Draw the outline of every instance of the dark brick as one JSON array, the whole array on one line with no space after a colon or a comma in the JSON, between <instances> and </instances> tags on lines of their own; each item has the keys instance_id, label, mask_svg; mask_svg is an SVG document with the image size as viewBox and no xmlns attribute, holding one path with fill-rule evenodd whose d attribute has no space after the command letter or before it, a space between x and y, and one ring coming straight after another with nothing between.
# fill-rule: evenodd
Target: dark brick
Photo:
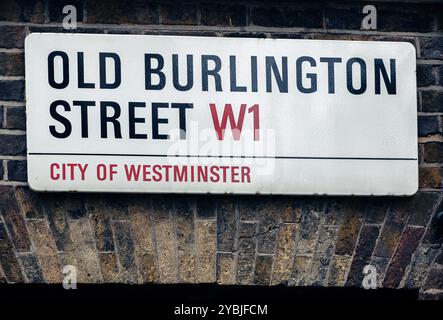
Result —
<instances>
[{"instance_id":1,"label":"dark brick","mask_svg":"<svg viewBox=\"0 0 443 320\"><path fill-rule=\"evenodd\" d=\"M429 142L424 144L424 161L427 163L439 163L443 162L443 143L437 142Z\"/></svg>"},{"instance_id":2,"label":"dark brick","mask_svg":"<svg viewBox=\"0 0 443 320\"><path fill-rule=\"evenodd\" d=\"M81 0L49 0L48 6L49 14L49 20L52 22L62 22L66 14L63 14L63 8L67 5L72 5L76 8L77 12L77 22L82 22L83 20L83 1Z\"/></svg>"},{"instance_id":3,"label":"dark brick","mask_svg":"<svg viewBox=\"0 0 443 320\"><path fill-rule=\"evenodd\" d=\"M346 283L347 286L361 286L363 278L363 270L364 266L368 265L380 231L379 227L369 226L365 225L362 228L353 259L348 276Z\"/></svg>"},{"instance_id":4,"label":"dark brick","mask_svg":"<svg viewBox=\"0 0 443 320\"><path fill-rule=\"evenodd\" d=\"M334 197L329 197L325 199L325 206L324 213L325 219L324 224L327 225L339 225L341 221L342 216L341 211L342 211L344 206L344 202L343 199L333 198Z\"/></svg>"},{"instance_id":5,"label":"dark brick","mask_svg":"<svg viewBox=\"0 0 443 320\"><path fill-rule=\"evenodd\" d=\"M419 170L419 187L422 188L426 188L437 189L442 187L442 168L438 167L420 167Z\"/></svg>"},{"instance_id":6,"label":"dark brick","mask_svg":"<svg viewBox=\"0 0 443 320\"><path fill-rule=\"evenodd\" d=\"M323 286L325 281L327 277L327 273L331 260L332 256L334 252L335 244L338 233L338 228L335 226L328 226L330 227L323 226L320 232L316 249L313 259L313 263L311 273L311 284L314 286Z\"/></svg>"},{"instance_id":7,"label":"dark brick","mask_svg":"<svg viewBox=\"0 0 443 320\"><path fill-rule=\"evenodd\" d=\"M224 37L241 38L265 38L267 37L265 33L259 32L229 32L223 34Z\"/></svg>"},{"instance_id":8,"label":"dark brick","mask_svg":"<svg viewBox=\"0 0 443 320\"><path fill-rule=\"evenodd\" d=\"M23 48L24 46L25 31L24 27L18 26L0 26L0 48Z\"/></svg>"},{"instance_id":9,"label":"dark brick","mask_svg":"<svg viewBox=\"0 0 443 320\"><path fill-rule=\"evenodd\" d=\"M218 202L217 221L217 247L218 251L227 252L233 252L235 249L235 242L237 226L236 219L235 207L230 198L226 198Z\"/></svg>"},{"instance_id":10,"label":"dark brick","mask_svg":"<svg viewBox=\"0 0 443 320\"><path fill-rule=\"evenodd\" d=\"M435 257L438 252L439 245L429 246L419 245L412 258L408 273L404 281L404 288L418 288L422 287L422 283L426 275L427 275L428 269Z\"/></svg>"},{"instance_id":11,"label":"dark brick","mask_svg":"<svg viewBox=\"0 0 443 320\"><path fill-rule=\"evenodd\" d=\"M346 29L359 30L361 27L361 23L363 16L361 8L357 7L352 7L350 6L346 8L333 7L335 8L325 8L325 27L329 29Z\"/></svg>"},{"instance_id":12,"label":"dark brick","mask_svg":"<svg viewBox=\"0 0 443 320\"><path fill-rule=\"evenodd\" d=\"M93 1L87 1L86 7L88 12L87 19L88 23L122 24L158 24L158 6L157 4L142 0L132 1L118 1L120 0L104 1L95 0Z\"/></svg>"},{"instance_id":13,"label":"dark brick","mask_svg":"<svg viewBox=\"0 0 443 320\"><path fill-rule=\"evenodd\" d=\"M368 198L368 203L367 210L365 218L365 223L378 224L382 224L384 221L386 214L386 213L389 208L390 204L390 200L386 198L370 198L369 200Z\"/></svg>"},{"instance_id":14,"label":"dark brick","mask_svg":"<svg viewBox=\"0 0 443 320\"><path fill-rule=\"evenodd\" d=\"M439 118L436 116L420 116L422 115L418 116L418 135L421 137L440 133L439 122Z\"/></svg>"},{"instance_id":15,"label":"dark brick","mask_svg":"<svg viewBox=\"0 0 443 320\"><path fill-rule=\"evenodd\" d=\"M84 200L84 197L79 195L80 194L76 194L68 197L65 201L66 214L69 219L71 219L75 220L87 218L87 212Z\"/></svg>"},{"instance_id":16,"label":"dark brick","mask_svg":"<svg viewBox=\"0 0 443 320\"><path fill-rule=\"evenodd\" d=\"M261 211L265 210L264 203L263 199L258 198L254 196L241 196L243 197L239 198L238 204L238 208L240 220L254 220L258 219L260 215L262 215Z\"/></svg>"},{"instance_id":17,"label":"dark brick","mask_svg":"<svg viewBox=\"0 0 443 320\"><path fill-rule=\"evenodd\" d=\"M27 161L14 160L10 160L7 162L8 174L8 180L12 181L16 181L27 182Z\"/></svg>"},{"instance_id":18,"label":"dark brick","mask_svg":"<svg viewBox=\"0 0 443 320\"><path fill-rule=\"evenodd\" d=\"M424 232L424 228L407 227L404 231L399 241L398 246L395 251L394 255L388 268L384 279L383 286L389 288L397 288L399 285L402 279L406 269L410 262L413 254L417 247L422 236Z\"/></svg>"},{"instance_id":19,"label":"dark brick","mask_svg":"<svg viewBox=\"0 0 443 320\"><path fill-rule=\"evenodd\" d=\"M45 213L41 201L41 194L37 192L32 191L29 187L16 187L15 191L18 201L20 205L22 214L24 215L25 219L45 219Z\"/></svg>"},{"instance_id":20,"label":"dark brick","mask_svg":"<svg viewBox=\"0 0 443 320\"><path fill-rule=\"evenodd\" d=\"M24 107L9 107L5 108L6 112L6 128L11 129L26 129L26 112Z\"/></svg>"},{"instance_id":21,"label":"dark brick","mask_svg":"<svg viewBox=\"0 0 443 320\"><path fill-rule=\"evenodd\" d=\"M131 227L129 222L121 221L114 221L113 225L115 236L115 241L117 252L118 259L121 267L120 271L122 280L127 283L137 283L137 267L135 262L134 251L134 241L132 235Z\"/></svg>"},{"instance_id":22,"label":"dark brick","mask_svg":"<svg viewBox=\"0 0 443 320\"><path fill-rule=\"evenodd\" d=\"M0 75L5 76L24 76L24 54L22 53L14 53L0 52Z\"/></svg>"},{"instance_id":23,"label":"dark brick","mask_svg":"<svg viewBox=\"0 0 443 320\"><path fill-rule=\"evenodd\" d=\"M424 87L434 85L436 85L437 81L435 71L435 67L434 65L426 64L418 64L417 67L417 86L420 87Z\"/></svg>"},{"instance_id":24,"label":"dark brick","mask_svg":"<svg viewBox=\"0 0 443 320\"><path fill-rule=\"evenodd\" d=\"M421 56L425 58L432 59L438 59L442 60L443 58L443 37L433 37L431 38L421 38L420 43L420 48Z\"/></svg>"},{"instance_id":25,"label":"dark brick","mask_svg":"<svg viewBox=\"0 0 443 320\"><path fill-rule=\"evenodd\" d=\"M438 85L443 86L443 66L441 65L437 67L436 70L438 78Z\"/></svg>"},{"instance_id":26,"label":"dark brick","mask_svg":"<svg viewBox=\"0 0 443 320\"><path fill-rule=\"evenodd\" d=\"M13 21L17 22L20 21L25 22L40 23L44 22L44 0L14 0L12 1L0 1L0 20L7 21Z\"/></svg>"},{"instance_id":27,"label":"dark brick","mask_svg":"<svg viewBox=\"0 0 443 320\"><path fill-rule=\"evenodd\" d=\"M44 283L45 281L43 274L38 262L37 256L33 253L24 253L19 255L19 258L23 267L24 272L29 283Z\"/></svg>"},{"instance_id":28,"label":"dark brick","mask_svg":"<svg viewBox=\"0 0 443 320\"><path fill-rule=\"evenodd\" d=\"M257 232L257 223L250 223L240 222L239 227L239 234L237 252L237 283L242 284L253 284L253 270L255 257L256 245L256 239L254 236Z\"/></svg>"},{"instance_id":29,"label":"dark brick","mask_svg":"<svg viewBox=\"0 0 443 320\"><path fill-rule=\"evenodd\" d=\"M296 27L319 28L323 28L323 23L322 10L312 7L272 7L253 7L251 10L251 24L259 26L270 27Z\"/></svg>"},{"instance_id":30,"label":"dark brick","mask_svg":"<svg viewBox=\"0 0 443 320\"><path fill-rule=\"evenodd\" d=\"M16 250L19 252L27 252L31 250L31 243L28 234L23 216L21 213L15 194L14 189L9 186L0 186L0 213L2 214L4 222L6 225Z\"/></svg>"},{"instance_id":31,"label":"dark brick","mask_svg":"<svg viewBox=\"0 0 443 320\"><path fill-rule=\"evenodd\" d=\"M269 285L271 277L273 260L273 256L269 255L257 255L256 258L255 267L254 278L253 283L257 285Z\"/></svg>"},{"instance_id":32,"label":"dark brick","mask_svg":"<svg viewBox=\"0 0 443 320\"><path fill-rule=\"evenodd\" d=\"M424 5L414 5L410 4L403 6L396 5L387 5L377 6L377 29L385 31L400 31L423 32L428 32L433 31L434 25L434 15L436 11L432 10L439 10L442 8L435 8Z\"/></svg>"},{"instance_id":33,"label":"dark brick","mask_svg":"<svg viewBox=\"0 0 443 320\"><path fill-rule=\"evenodd\" d=\"M320 224L320 220L323 210L323 204L321 200L309 200L305 201L299 201L298 204L302 206L302 209L300 225L297 248L297 254L305 255L309 255L314 253L316 240L319 232Z\"/></svg>"},{"instance_id":34,"label":"dark brick","mask_svg":"<svg viewBox=\"0 0 443 320\"><path fill-rule=\"evenodd\" d=\"M23 101L24 99L24 94L25 84L23 80L0 80L0 100L11 101Z\"/></svg>"},{"instance_id":35,"label":"dark brick","mask_svg":"<svg viewBox=\"0 0 443 320\"><path fill-rule=\"evenodd\" d=\"M403 198L399 199L395 199L387 213L386 220L381 231L381 233L374 252L374 256L381 258L385 258L389 259L393 254L397 244L398 240L407 221L410 215L410 211L412 206L413 200L412 198Z\"/></svg>"},{"instance_id":36,"label":"dark brick","mask_svg":"<svg viewBox=\"0 0 443 320\"><path fill-rule=\"evenodd\" d=\"M422 94L422 104L421 111L426 112L442 112L443 110L443 92L437 91L422 91L421 96Z\"/></svg>"},{"instance_id":37,"label":"dark brick","mask_svg":"<svg viewBox=\"0 0 443 320\"><path fill-rule=\"evenodd\" d=\"M439 218L438 220L437 214L443 211L443 201L440 201L440 203L437 207L435 211L435 213L430 222L430 224L423 239L423 243L430 244L438 244L443 242L443 223Z\"/></svg>"},{"instance_id":38,"label":"dark brick","mask_svg":"<svg viewBox=\"0 0 443 320\"><path fill-rule=\"evenodd\" d=\"M435 263L442 265L443 265L443 250L441 249L438 255L435 260Z\"/></svg>"},{"instance_id":39,"label":"dark brick","mask_svg":"<svg viewBox=\"0 0 443 320\"><path fill-rule=\"evenodd\" d=\"M0 134L0 154L3 155L22 155L26 153L26 136L24 135L4 135Z\"/></svg>"},{"instance_id":40,"label":"dark brick","mask_svg":"<svg viewBox=\"0 0 443 320\"><path fill-rule=\"evenodd\" d=\"M4 174L3 161L0 161L0 180L4 180Z\"/></svg>"},{"instance_id":41,"label":"dark brick","mask_svg":"<svg viewBox=\"0 0 443 320\"><path fill-rule=\"evenodd\" d=\"M4 106L0 105L0 128L3 128L4 126L4 113L5 109Z\"/></svg>"},{"instance_id":42,"label":"dark brick","mask_svg":"<svg viewBox=\"0 0 443 320\"><path fill-rule=\"evenodd\" d=\"M168 219L171 217L172 205L172 199L170 199L163 197L154 197L152 200L152 210L154 219L158 220L163 219Z\"/></svg>"},{"instance_id":43,"label":"dark brick","mask_svg":"<svg viewBox=\"0 0 443 320\"><path fill-rule=\"evenodd\" d=\"M413 203L412 201L410 212L411 210L411 216L407 224L418 226L426 226L433 212L439 198L439 193L435 192L420 192L412 197Z\"/></svg>"},{"instance_id":44,"label":"dark brick","mask_svg":"<svg viewBox=\"0 0 443 320\"><path fill-rule=\"evenodd\" d=\"M245 6L239 5L213 4L203 4L200 6L201 18L201 24L205 25L214 26L220 25L221 26L246 26L246 18L247 12Z\"/></svg>"},{"instance_id":45,"label":"dark brick","mask_svg":"<svg viewBox=\"0 0 443 320\"><path fill-rule=\"evenodd\" d=\"M430 270L424 286L424 289L443 289L443 269L441 268L434 268Z\"/></svg>"},{"instance_id":46,"label":"dark brick","mask_svg":"<svg viewBox=\"0 0 443 320\"><path fill-rule=\"evenodd\" d=\"M19 283L24 281L20 266L15 254L12 243L8 237L4 224L0 222L0 260L1 266L6 277L9 282Z\"/></svg>"},{"instance_id":47,"label":"dark brick","mask_svg":"<svg viewBox=\"0 0 443 320\"><path fill-rule=\"evenodd\" d=\"M44 25L45 26L32 26L28 27L29 33L68 33L95 34L102 34L106 31L105 30L104 28L83 28L79 27L76 29L65 29L61 27L48 26Z\"/></svg>"},{"instance_id":48,"label":"dark brick","mask_svg":"<svg viewBox=\"0 0 443 320\"><path fill-rule=\"evenodd\" d=\"M257 241L257 252L262 253L269 254L274 253L277 236L278 227L281 221L279 212L278 212L275 199L268 197L261 200L261 209L257 211L257 217L259 221L259 225Z\"/></svg>"},{"instance_id":49,"label":"dark brick","mask_svg":"<svg viewBox=\"0 0 443 320\"><path fill-rule=\"evenodd\" d=\"M165 3L160 5L160 9L161 23L164 24L174 24L193 25L197 25L197 6L194 4L189 4Z\"/></svg>"},{"instance_id":50,"label":"dark brick","mask_svg":"<svg viewBox=\"0 0 443 320\"><path fill-rule=\"evenodd\" d=\"M213 196L200 196L197 198L196 205L196 209L197 217L204 218L211 218L215 217L216 207L216 202Z\"/></svg>"},{"instance_id":51,"label":"dark brick","mask_svg":"<svg viewBox=\"0 0 443 320\"><path fill-rule=\"evenodd\" d=\"M128 218L128 196L124 194L119 194L115 195L111 198L107 197L106 200L106 207L109 213L111 220L127 220ZM172 208L172 203L170 205Z\"/></svg>"}]
</instances>

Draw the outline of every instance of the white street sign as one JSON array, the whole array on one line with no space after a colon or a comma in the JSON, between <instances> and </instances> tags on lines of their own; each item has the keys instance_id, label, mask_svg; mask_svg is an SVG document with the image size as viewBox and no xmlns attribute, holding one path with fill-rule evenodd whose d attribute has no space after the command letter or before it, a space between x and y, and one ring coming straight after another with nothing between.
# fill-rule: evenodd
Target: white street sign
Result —
<instances>
[{"instance_id":1,"label":"white street sign","mask_svg":"<svg viewBox=\"0 0 443 320\"><path fill-rule=\"evenodd\" d=\"M63 34L33 34L26 37L25 48L27 114L28 180L32 189L44 191L215 193L366 195L410 195L416 192L418 185L415 49L410 43L313 40L287 40L162 36Z\"/></svg>"}]
</instances>

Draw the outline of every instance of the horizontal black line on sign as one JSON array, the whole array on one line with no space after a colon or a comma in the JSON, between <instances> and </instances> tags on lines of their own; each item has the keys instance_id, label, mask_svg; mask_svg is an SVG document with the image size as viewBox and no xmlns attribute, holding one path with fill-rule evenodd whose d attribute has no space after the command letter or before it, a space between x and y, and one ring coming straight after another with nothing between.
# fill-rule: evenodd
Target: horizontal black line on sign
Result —
<instances>
[{"instance_id":1,"label":"horizontal black line on sign","mask_svg":"<svg viewBox=\"0 0 443 320\"><path fill-rule=\"evenodd\" d=\"M177 155L155 154L116 154L84 153L46 153L32 152L28 155L66 155L73 156L77 155L82 156L120 156L143 157L157 157L164 158L168 157L185 158L231 158L254 159L298 159L305 160L303 159L316 160L384 160L407 161L414 161L418 158L397 158L375 157L325 157L303 156L239 156L207 155Z\"/></svg>"}]
</instances>

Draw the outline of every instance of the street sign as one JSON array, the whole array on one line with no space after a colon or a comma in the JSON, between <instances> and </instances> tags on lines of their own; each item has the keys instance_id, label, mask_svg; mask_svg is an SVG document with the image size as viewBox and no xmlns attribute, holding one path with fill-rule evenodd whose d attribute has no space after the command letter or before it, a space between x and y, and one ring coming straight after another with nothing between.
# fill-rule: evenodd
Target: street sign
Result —
<instances>
[{"instance_id":1,"label":"street sign","mask_svg":"<svg viewBox=\"0 0 443 320\"><path fill-rule=\"evenodd\" d=\"M28 180L32 189L43 191L210 193L368 195L410 195L416 192L418 185L415 49L410 43L314 40L290 40L135 35L46 34L32 33L25 42L28 167Z\"/></svg>"}]
</instances>

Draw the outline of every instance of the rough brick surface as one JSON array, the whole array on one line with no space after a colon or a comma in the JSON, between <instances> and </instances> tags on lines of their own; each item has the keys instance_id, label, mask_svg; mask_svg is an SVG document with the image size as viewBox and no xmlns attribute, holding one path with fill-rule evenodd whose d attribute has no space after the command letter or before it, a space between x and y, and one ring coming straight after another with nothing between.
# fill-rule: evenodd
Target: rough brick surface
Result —
<instances>
[{"instance_id":1,"label":"rough brick surface","mask_svg":"<svg viewBox=\"0 0 443 320\"><path fill-rule=\"evenodd\" d=\"M59 283L62 278L61 270L66 263L77 266L80 282L169 283L205 283L263 285L334 286L361 286L363 266L370 264L377 268L377 285L388 287L420 288L422 299L440 299L443 259L443 226L436 213L442 211L443 119L443 22L442 4L377 3L378 30L361 30L362 4L357 2L300 1L280 3L268 1L212 1L194 2L129 0L122 1L74 0L0 1L0 263L0 282L36 282ZM79 28L68 32L87 33L182 35L299 39L320 39L362 41L402 41L412 43L417 50L418 130L420 157L420 190L414 197L397 198L299 197L294 196L176 195L43 194L31 191L26 185L26 140L24 42L26 34L34 32L66 32L60 24L64 16L61 9L69 3L77 8Z\"/></svg>"}]
</instances>

